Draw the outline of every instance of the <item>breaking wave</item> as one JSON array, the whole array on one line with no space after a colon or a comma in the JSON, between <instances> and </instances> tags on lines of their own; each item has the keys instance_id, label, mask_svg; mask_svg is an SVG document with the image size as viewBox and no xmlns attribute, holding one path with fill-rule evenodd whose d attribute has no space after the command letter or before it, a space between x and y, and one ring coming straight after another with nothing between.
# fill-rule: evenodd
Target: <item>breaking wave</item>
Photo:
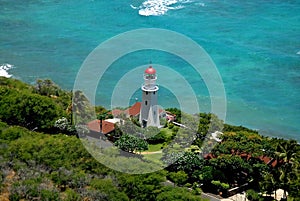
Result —
<instances>
[{"instance_id":1,"label":"breaking wave","mask_svg":"<svg viewBox=\"0 0 300 201\"><path fill-rule=\"evenodd\" d=\"M185 4L191 3L193 1L189 0L148 0L144 2L139 6L136 6L130 5L132 8L138 10L139 15L146 16L157 16L164 15L166 14L168 10L176 10L181 9L185 7Z\"/></svg>"},{"instance_id":2,"label":"breaking wave","mask_svg":"<svg viewBox=\"0 0 300 201\"><path fill-rule=\"evenodd\" d=\"M13 65L7 63L5 64L0 65L0 76L9 78L13 75L11 75L7 72L12 68L13 68Z\"/></svg>"}]
</instances>

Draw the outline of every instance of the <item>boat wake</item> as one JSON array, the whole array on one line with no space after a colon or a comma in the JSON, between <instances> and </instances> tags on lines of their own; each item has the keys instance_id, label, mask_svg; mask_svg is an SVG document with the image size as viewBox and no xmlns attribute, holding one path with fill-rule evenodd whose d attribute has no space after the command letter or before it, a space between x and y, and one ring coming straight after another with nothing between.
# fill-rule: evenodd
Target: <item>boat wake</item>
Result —
<instances>
[{"instance_id":1,"label":"boat wake","mask_svg":"<svg viewBox=\"0 0 300 201\"><path fill-rule=\"evenodd\" d=\"M138 10L139 15L146 16L159 16L164 15L166 14L168 10L176 10L184 8L186 3L187 4L193 2L192 0L148 0L142 3L142 5L138 6L129 5L132 7L132 8Z\"/></svg>"}]
</instances>

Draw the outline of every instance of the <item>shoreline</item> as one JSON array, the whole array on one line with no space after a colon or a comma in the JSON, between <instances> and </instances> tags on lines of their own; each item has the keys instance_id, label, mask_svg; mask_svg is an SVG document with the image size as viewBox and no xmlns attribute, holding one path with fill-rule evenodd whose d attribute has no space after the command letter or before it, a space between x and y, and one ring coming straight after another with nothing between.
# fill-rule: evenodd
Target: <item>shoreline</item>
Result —
<instances>
[{"instance_id":1,"label":"shoreline","mask_svg":"<svg viewBox=\"0 0 300 201\"><path fill-rule=\"evenodd\" d=\"M299 134L296 133L291 130L293 129L283 128L279 130L283 130L282 132L281 132L275 129L277 128L272 129L269 125L269 129L266 125L264 128L257 128L257 126L253 126L253 124L258 120L254 119L250 119L249 117L242 121L244 123L236 123L236 119L238 119L238 116L234 117L235 118L228 118L228 110L227 113L225 123L226 124L228 124L236 126L242 126L253 130L258 131L259 134L265 137L269 137L283 139L287 140L292 139L298 141L296 142L300 142L300 137L296 138ZM21 81L30 85L34 85L31 83L29 83L14 75L10 75L12 76L6 78L15 79ZM8 65L7 69L5 70L9 70L13 68L13 65L9 64L4 64L1 66ZM254 122L247 123L247 121L245 124L245 120L247 120L247 119ZM285 131L290 130L288 135L284 134L284 131L287 132ZM109 109L109 107L101 105L102 104L98 104L96 105L102 106ZM69 91L63 87L62 88L59 84L59 87L64 90ZM244 113L240 111L240 115L239 116L246 116L241 114L243 114ZM234 104L235 108L237 107L237 104ZM206 111L200 111L202 112L209 113ZM233 101L231 101L230 100L231 106ZM280 125L282 126L281 127L285 127L285 125ZM170 107L164 107L167 108L172 108ZM240 101L236 101L237 103ZM245 113L247 113L246 110ZM260 121L257 122L260 123ZM280 126L276 126L279 127L280 127Z\"/></svg>"}]
</instances>

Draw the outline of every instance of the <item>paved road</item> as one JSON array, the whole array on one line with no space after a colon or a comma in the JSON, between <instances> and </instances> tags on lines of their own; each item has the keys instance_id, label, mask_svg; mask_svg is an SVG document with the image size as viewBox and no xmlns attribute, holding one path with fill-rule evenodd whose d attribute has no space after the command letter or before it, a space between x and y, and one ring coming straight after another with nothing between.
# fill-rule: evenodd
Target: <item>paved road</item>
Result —
<instances>
[{"instance_id":1,"label":"paved road","mask_svg":"<svg viewBox=\"0 0 300 201\"><path fill-rule=\"evenodd\" d=\"M201 195L202 198L207 199L211 201L220 201L222 200L213 196L202 192Z\"/></svg>"}]
</instances>

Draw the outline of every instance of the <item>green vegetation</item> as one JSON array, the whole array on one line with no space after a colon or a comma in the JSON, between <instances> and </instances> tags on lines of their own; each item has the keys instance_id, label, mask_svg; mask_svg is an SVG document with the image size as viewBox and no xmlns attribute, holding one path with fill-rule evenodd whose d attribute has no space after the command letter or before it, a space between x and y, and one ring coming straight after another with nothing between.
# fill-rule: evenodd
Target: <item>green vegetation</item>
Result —
<instances>
[{"instance_id":1,"label":"green vegetation","mask_svg":"<svg viewBox=\"0 0 300 201\"><path fill-rule=\"evenodd\" d=\"M159 151L163 148L163 144L149 144L148 147L148 151L151 152L155 152Z\"/></svg>"},{"instance_id":2,"label":"green vegetation","mask_svg":"<svg viewBox=\"0 0 300 201\"><path fill-rule=\"evenodd\" d=\"M118 148L124 150L122 151L132 152L130 153L136 152L140 152L148 149L148 143L142 139L139 138L132 135L127 134L123 134L115 143L115 144Z\"/></svg>"},{"instance_id":3,"label":"green vegetation","mask_svg":"<svg viewBox=\"0 0 300 201\"><path fill-rule=\"evenodd\" d=\"M79 139L74 136L68 136L60 134L52 135L34 132L17 126L8 126L1 122L0 161L2 186L0 190L4 191L8 190L6 186L10 183L9 194L9 200L18 200L22 199L29 200L114 200L156 200L158 196L163 196L173 189L171 188L165 188L162 182L166 181L166 172L164 171L143 175L129 175L117 172L105 167L95 160L85 149ZM186 196L194 196L194 192L185 191ZM13 175L11 181L9 176Z\"/></svg>"},{"instance_id":4,"label":"green vegetation","mask_svg":"<svg viewBox=\"0 0 300 201\"><path fill-rule=\"evenodd\" d=\"M106 167L95 160L86 149L76 135L84 135L88 132L84 124L92 118L92 108L83 93L78 91L72 93L62 90L50 80L38 80L36 86L31 86L17 80L9 79L0 77L0 200L69 200L134 200L138 201L155 200L201 200L201 191L219 194L225 197L229 194L229 189L245 185L242 190L246 190L248 199L253 200L262 200L267 199L262 195L270 195L277 189L282 188L288 195L288 200L299 200L300 178L300 146L296 141L265 137L250 129L240 126L224 125L215 115L202 113L193 115L186 114L175 108L169 109L188 128L180 128L169 122L164 129L151 128L141 129L132 121L118 127L112 135L116 138L115 145L126 152L139 153L146 150L160 152L149 154L139 154L131 160L139 160L150 161L167 167L163 170L141 175L131 175L115 171ZM128 157L116 161L115 155L120 153L118 149L110 150L108 159L113 163L127 164ZM111 115L104 107L96 106L96 112L98 119L104 119ZM223 129L222 142L217 142L211 137L211 133ZM123 168L139 169L144 168L138 164ZM79 127L75 128L74 123L80 123Z\"/></svg>"}]
</instances>

